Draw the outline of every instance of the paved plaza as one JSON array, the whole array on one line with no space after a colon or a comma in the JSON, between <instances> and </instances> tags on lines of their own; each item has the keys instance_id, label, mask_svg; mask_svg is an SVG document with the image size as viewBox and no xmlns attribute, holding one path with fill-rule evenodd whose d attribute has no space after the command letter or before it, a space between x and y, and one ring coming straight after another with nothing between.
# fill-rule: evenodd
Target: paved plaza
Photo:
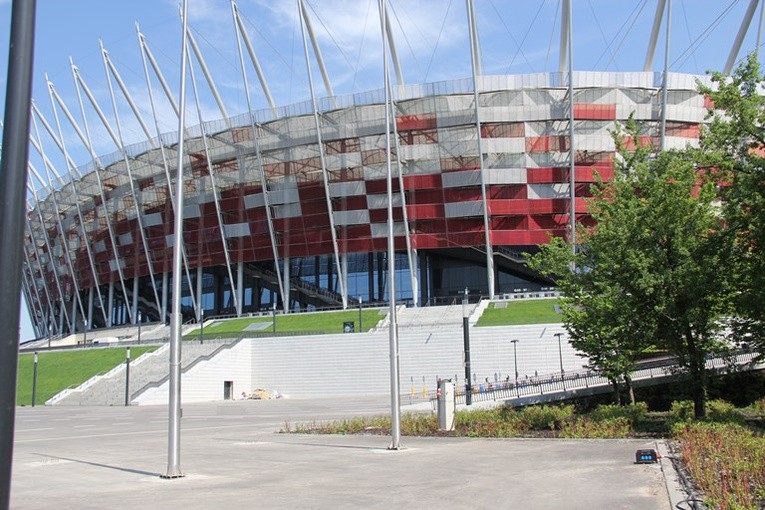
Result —
<instances>
[{"instance_id":1,"label":"paved plaza","mask_svg":"<svg viewBox=\"0 0 765 510\"><path fill-rule=\"evenodd\" d=\"M389 400L384 397L349 397L332 399L249 401L185 405L183 409L181 463L184 479L161 480L167 464L167 411L163 406L18 408L10 508L17 509L49 509L160 508L164 509L341 508L388 508L669 509L670 505L661 465L634 465L635 449L657 447L653 440L554 440L526 439L402 438L403 451L388 451L388 436L341 436L278 434L285 422L296 423L389 413Z\"/></svg>"}]
</instances>

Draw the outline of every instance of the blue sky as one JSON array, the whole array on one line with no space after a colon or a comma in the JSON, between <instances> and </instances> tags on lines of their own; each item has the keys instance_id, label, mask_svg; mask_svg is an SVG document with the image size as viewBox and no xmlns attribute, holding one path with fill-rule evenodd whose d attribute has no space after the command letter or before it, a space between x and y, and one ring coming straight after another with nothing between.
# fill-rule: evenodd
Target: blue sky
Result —
<instances>
[{"instance_id":1,"label":"blue sky","mask_svg":"<svg viewBox=\"0 0 765 510\"><path fill-rule=\"evenodd\" d=\"M134 23L138 21L172 89L178 91L180 51L180 25L176 0L133 0L126 2L95 0L38 0L33 96L45 115L52 115L43 77L47 73L79 122L80 116L68 60L70 55L110 119L112 110L98 41L100 37L147 120L151 117ZM475 0L485 75L557 71L558 60L560 0ZM464 0L389 0L393 29L406 83L429 82L471 76ZM380 88L382 76L379 22L377 16L377 0L308 0L309 8L336 95ZM641 71L657 0L573 0L574 61L576 70ZM285 105L305 100L309 97L296 0L240 0L238 4L277 105ZM699 74L723 67L749 0L674 0L670 52L673 71ZM190 23L230 114L247 111L228 0L189 0ZM0 53L0 94L5 92L11 1L0 0ZM111 153L116 149L94 115L87 113L97 153ZM142 133L125 104L118 107L128 143L142 141ZM200 99L205 120L221 118L211 95L200 81ZM159 102L161 130L175 131L177 122L168 104ZM268 106L247 62L252 100L256 109ZM83 165L90 160L73 134L67 141L76 162ZM758 11L743 46L742 55L754 48L759 15ZM654 61L655 71L663 67L663 30ZM34 336L24 310L22 317L22 340ZM66 167L51 144L47 154L60 170ZM197 123L193 102L189 101L187 123ZM324 95L318 71L313 72L318 94ZM155 81L156 99L162 96Z\"/></svg>"}]
</instances>

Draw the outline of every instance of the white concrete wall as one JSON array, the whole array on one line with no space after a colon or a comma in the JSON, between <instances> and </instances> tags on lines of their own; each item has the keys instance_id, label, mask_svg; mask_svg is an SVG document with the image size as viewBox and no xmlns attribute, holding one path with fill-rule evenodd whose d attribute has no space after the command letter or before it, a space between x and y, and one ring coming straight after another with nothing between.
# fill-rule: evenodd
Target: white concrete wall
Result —
<instances>
[{"instance_id":1,"label":"white concrete wall","mask_svg":"<svg viewBox=\"0 0 765 510\"><path fill-rule=\"evenodd\" d=\"M252 361L250 341L244 340L231 348L223 350L211 360L202 361L182 375L181 392L182 403L212 401L224 400L224 381L233 381L233 399L241 398L242 392L250 393L252 377ZM139 404L168 404L168 382L156 388L150 389L134 400Z\"/></svg>"},{"instance_id":2,"label":"white concrete wall","mask_svg":"<svg viewBox=\"0 0 765 510\"><path fill-rule=\"evenodd\" d=\"M376 333L251 339L252 355L253 387L274 390L287 395L302 396L332 394L382 394L390 392L389 357L389 337L387 332ZM475 381L503 379L507 376L514 378L512 339L518 339L517 356L520 377L560 372L560 365L557 340L552 334L564 330L560 324L524 326L471 328L471 365ZM464 384L463 348L463 335L460 327L448 329L405 328L400 333L399 344L400 386L402 394L421 393L424 384L431 392L435 386L436 377L452 378L456 375L459 383ZM585 361L567 344L565 334L562 338L563 365L566 371L580 370Z\"/></svg>"},{"instance_id":3,"label":"white concrete wall","mask_svg":"<svg viewBox=\"0 0 765 510\"><path fill-rule=\"evenodd\" d=\"M199 364L183 375L182 402L223 400L224 381L233 381L234 399L257 388L277 391L282 394L296 397L326 395L385 394L390 393L389 336L387 331L373 333L325 335L293 337L269 337L243 340L231 349L223 351L213 359ZM560 361L556 332L564 332L561 324L498 327L470 327L472 380L478 383L514 378L514 359L512 339L518 339L517 352L519 377L559 373ZM399 341L400 391L403 396L413 393L421 397L425 386L430 394L436 386L436 377L457 378L457 384L464 385L463 334L461 326L437 329L413 327L401 329ZM562 356L566 372L579 370L587 360L577 355L567 342L565 334L562 338ZM136 401L141 404L165 404L167 400L167 383L148 391Z\"/></svg>"}]
</instances>

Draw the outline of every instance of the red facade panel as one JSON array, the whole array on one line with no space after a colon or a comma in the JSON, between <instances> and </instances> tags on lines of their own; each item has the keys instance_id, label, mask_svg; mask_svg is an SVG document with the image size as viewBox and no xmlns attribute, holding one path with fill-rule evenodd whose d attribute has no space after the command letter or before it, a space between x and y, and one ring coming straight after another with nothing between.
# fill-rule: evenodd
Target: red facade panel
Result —
<instances>
[{"instance_id":1,"label":"red facade panel","mask_svg":"<svg viewBox=\"0 0 765 510\"><path fill-rule=\"evenodd\" d=\"M396 123L398 131L411 130L418 130L435 128L437 126L436 117L434 114L416 114L414 115L405 115L396 117Z\"/></svg>"},{"instance_id":2,"label":"red facade panel","mask_svg":"<svg viewBox=\"0 0 765 510\"><path fill-rule=\"evenodd\" d=\"M574 118L577 120L616 120L616 104L601 104L579 103L574 103Z\"/></svg>"},{"instance_id":3,"label":"red facade panel","mask_svg":"<svg viewBox=\"0 0 765 510\"><path fill-rule=\"evenodd\" d=\"M441 174L420 174L416 175L410 175L404 176L404 185L406 190L431 189L440 189L442 184L441 178Z\"/></svg>"}]
</instances>

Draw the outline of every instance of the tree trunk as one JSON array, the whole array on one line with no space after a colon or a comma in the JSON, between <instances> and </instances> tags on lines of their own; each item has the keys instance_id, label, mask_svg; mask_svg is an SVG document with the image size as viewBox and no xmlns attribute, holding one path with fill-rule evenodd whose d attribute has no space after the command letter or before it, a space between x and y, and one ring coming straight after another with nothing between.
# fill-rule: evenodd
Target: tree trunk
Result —
<instances>
[{"instance_id":1,"label":"tree trunk","mask_svg":"<svg viewBox=\"0 0 765 510\"><path fill-rule=\"evenodd\" d=\"M699 351L696 344L696 340L689 326L686 326L686 338L688 347L689 369L691 380L691 389L694 406L694 415L696 419L702 419L706 417L706 378L705 353Z\"/></svg>"},{"instance_id":2,"label":"tree trunk","mask_svg":"<svg viewBox=\"0 0 765 510\"><path fill-rule=\"evenodd\" d=\"M627 390L628 391L629 401L630 404L633 405L635 404L635 397L633 383L631 378L629 375L625 375L624 377Z\"/></svg>"},{"instance_id":3,"label":"tree trunk","mask_svg":"<svg viewBox=\"0 0 765 510\"><path fill-rule=\"evenodd\" d=\"M612 385L613 389L614 404L619 405L621 404L620 399L619 387L618 382L615 378L611 378L610 381Z\"/></svg>"}]
</instances>

